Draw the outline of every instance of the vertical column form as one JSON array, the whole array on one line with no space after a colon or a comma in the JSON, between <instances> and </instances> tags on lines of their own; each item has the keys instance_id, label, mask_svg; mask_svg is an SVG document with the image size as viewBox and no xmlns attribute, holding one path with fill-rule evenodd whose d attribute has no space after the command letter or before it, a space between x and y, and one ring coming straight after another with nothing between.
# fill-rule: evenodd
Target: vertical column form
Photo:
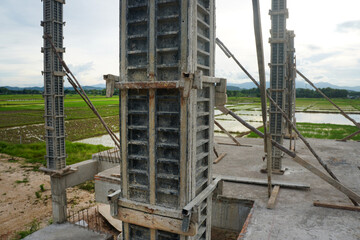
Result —
<instances>
[{"instance_id":1,"label":"vertical column form","mask_svg":"<svg viewBox=\"0 0 360 240\"><path fill-rule=\"evenodd\" d=\"M295 114L296 92L296 88L295 84L296 74L295 50L294 41L295 36L294 31L287 31L287 57L288 69L287 73L286 90L287 88L286 95L287 93L286 100L286 105L285 103L286 111L287 115L291 121L295 124ZM292 134L292 130L290 125L286 123L286 133L289 137L293 137L290 135Z\"/></svg>"},{"instance_id":2,"label":"vertical column form","mask_svg":"<svg viewBox=\"0 0 360 240\"><path fill-rule=\"evenodd\" d=\"M287 0L272 0L272 9L270 10L271 20L271 35L270 42L271 46L270 81L270 90L271 96L280 107L285 111L285 94L287 74L287 45L286 40L287 36L286 27L286 21L288 14L286 6ZM270 129L269 129L273 139L282 145L284 135L285 123L281 114L271 102L269 114L270 118ZM273 158L273 169L276 171L280 171L282 167L282 152L275 148L274 147L272 152Z\"/></svg>"},{"instance_id":3,"label":"vertical column form","mask_svg":"<svg viewBox=\"0 0 360 240\"><path fill-rule=\"evenodd\" d=\"M155 88L145 89L122 89L120 102L121 148L122 155L121 164L122 192L121 198L138 206L154 206L171 211L179 211L212 182L211 167L212 161L211 156L213 133L214 84L204 84L203 89L191 89L189 97L184 97L180 89ZM197 70L201 70L205 76L214 76L215 10L214 0L198 0L194 1L184 0L120 0L120 82L158 82L183 80L183 73L193 73ZM142 239L181 240L210 239L211 231L211 196L199 206L199 216L198 235L191 237L143 227L132 223L123 222L124 240ZM119 211L124 207L120 202Z\"/></svg>"},{"instance_id":4,"label":"vertical column form","mask_svg":"<svg viewBox=\"0 0 360 240\"><path fill-rule=\"evenodd\" d=\"M209 85L204 84L203 89L197 89L195 96L196 99L194 113L194 142L195 148L193 149L195 156L193 159L192 192L193 192L192 199L202 192L212 180L212 162L211 155L213 147L213 124L214 94L214 88ZM196 65L195 69L203 72L203 75L210 76L214 76L214 61L215 45L213 40L215 37L215 5L213 0L203 0L195 2L194 15L196 24L194 24L196 36L194 56ZM211 215L212 195L202 202L198 210L198 217L199 219L197 236L193 237L194 240L202 239L211 240Z\"/></svg>"},{"instance_id":5,"label":"vertical column form","mask_svg":"<svg viewBox=\"0 0 360 240\"><path fill-rule=\"evenodd\" d=\"M47 150L46 161L47 159L47 168L54 170L58 170L64 168L66 164L65 137L64 112L64 98L63 77L65 76L60 63L49 42L45 37L50 37L56 48L57 53L62 57L65 50L63 47L63 8L64 0L43 0L43 19L42 24L44 31L44 46L42 50L44 54L44 69L43 73L44 77L45 123L45 135Z\"/></svg>"},{"instance_id":6,"label":"vertical column form","mask_svg":"<svg viewBox=\"0 0 360 240\"><path fill-rule=\"evenodd\" d=\"M50 38L54 45L58 54L62 58L65 51L63 44L63 10L64 0L43 0L43 21L41 22L44 32L44 47L41 49L44 54L44 69L43 73L44 77L45 125L45 135L47 156L45 156L47 163L47 168L53 170L59 170L66 167L65 135L64 112L64 95L63 78L65 75L62 70L62 66L53 50L51 45L47 38ZM54 223L61 223L66 221L66 192L65 179L58 177L51 177L52 209Z\"/></svg>"}]
</instances>

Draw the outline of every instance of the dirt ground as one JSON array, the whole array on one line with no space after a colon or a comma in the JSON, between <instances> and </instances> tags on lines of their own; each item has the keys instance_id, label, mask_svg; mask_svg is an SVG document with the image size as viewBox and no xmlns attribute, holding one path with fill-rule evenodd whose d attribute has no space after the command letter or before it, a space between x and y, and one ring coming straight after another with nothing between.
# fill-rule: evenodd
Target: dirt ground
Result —
<instances>
[{"instance_id":1,"label":"dirt ground","mask_svg":"<svg viewBox=\"0 0 360 240\"><path fill-rule=\"evenodd\" d=\"M44 227L52 222L51 216L52 214L50 184L50 180L48 176L41 172L33 171L33 165L26 164L24 159L12 157L4 154L0 154L0 240L7 239L15 239L18 231L28 230L30 225L34 220L40 222L40 228ZM94 205L95 203L95 198L93 193L75 187L67 189L68 209L75 212Z\"/></svg>"}]
</instances>

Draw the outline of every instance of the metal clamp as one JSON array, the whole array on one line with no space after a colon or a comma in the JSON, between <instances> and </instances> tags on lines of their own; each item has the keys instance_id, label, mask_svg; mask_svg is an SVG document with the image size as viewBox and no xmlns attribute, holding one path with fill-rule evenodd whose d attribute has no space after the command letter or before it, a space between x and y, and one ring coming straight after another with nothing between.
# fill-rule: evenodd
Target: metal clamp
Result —
<instances>
[{"instance_id":1,"label":"metal clamp","mask_svg":"<svg viewBox=\"0 0 360 240\"><path fill-rule=\"evenodd\" d=\"M191 216L193 209L201 204L204 200L210 196L217 187L218 184L221 179L222 178L218 177L210 184L196 197L189 203L184 207L182 211L183 217L182 226L182 230L183 232L187 232L189 229Z\"/></svg>"},{"instance_id":2,"label":"metal clamp","mask_svg":"<svg viewBox=\"0 0 360 240\"><path fill-rule=\"evenodd\" d=\"M106 97L108 97L108 98L113 96L115 89L115 82L119 82L120 80L119 76L111 75L113 74L107 74L109 75L104 75L103 77L106 82Z\"/></svg>"},{"instance_id":3,"label":"metal clamp","mask_svg":"<svg viewBox=\"0 0 360 240\"><path fill-rule=\"evenodd\" d=\"M118 200L120 196L121 192L121 188L120 190L118 190L112 193L107 196L110 206L110 211L112 217L113 215L113 217L118 215Z\"/></svg>"}]
</instances>

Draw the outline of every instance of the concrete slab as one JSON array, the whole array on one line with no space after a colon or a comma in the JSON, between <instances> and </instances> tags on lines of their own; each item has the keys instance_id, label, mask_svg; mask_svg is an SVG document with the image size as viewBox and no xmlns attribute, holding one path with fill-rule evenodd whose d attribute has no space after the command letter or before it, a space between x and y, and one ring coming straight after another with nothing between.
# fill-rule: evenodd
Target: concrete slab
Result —
<instances>
[{"instance_id":1,"label":"concrete slab","mask_svg":"<svg viewBox=\"0 0 360 240\"><path fill-rule=\"evenodd\" d=\"M94 180L95 178L95 200L100 203L103 203L108 204L108 202L107 195L120 189L121 182L120 179L120 166L116 166L116 167L111 168L101 172L95 175Z\"/></svg>"},{"instance_id":2,"label":"concrete slab","mask_svg":"<svg viewBox=\"0 0 360 240\"><path fill-rule=\"evenodd\" d=\"M103 234L92 231L69 223L62 224L53 224L46 227L24 238L24 240L71 240L75 239L80 240L109 240L114 238L111 235Z\"/></svg>"},{"instance_id":3,"label":"concrete slab","mask_svg":"<svg viewBox=\"0 0 360 240\"><path fill-rule=\"evenodd\" d=\"M112 226L120 232L122 232L122 221L119 220L111 216L110 211L110 205L106 204L99 204L98 206L99 212Z\"/></svg>"},{"instance_id":4,"label":"concrete slab","mask_svg":"<svg viewBox=\"0 0 360 240\"><path fill-rule=\"evenodd\" d=\"M294 182L304 182L311 186L310 190L306 191L281 188L278 197L275 209L270 210L266 208L268 200L267 187L247 184L224 183L224 195L232 197L255 200L253 215L244 238L248 240L269 239L297 239L301 240L316 239L337 239L360 240L360 216L359 212L314 207L313 202L317 200L328 203L352 205L346 196L316 176L293 161L285 155L283 162L286 171L284 175L273 175L274 180ZM360 195L360 172L358 168L360 152L360 142L340 142L328 140L309 139L309 142L338 177L342 183ZM225 145L216 145L218 153L229 153L221 162L213 166L213 173L222 175L255 178L267 180L266 174L260 173L260 169L264 167L263 156L263 139L251 139L239 138L240 144L249 144L253 147L241 147ZM296 152L306 160L312 163L320 169L322 168L303 144L297 141ZM232 142L227 137L215 137L216 142ZM284 146L288 146L289 142L285 139Z\"/></svg>"}]
</instances>

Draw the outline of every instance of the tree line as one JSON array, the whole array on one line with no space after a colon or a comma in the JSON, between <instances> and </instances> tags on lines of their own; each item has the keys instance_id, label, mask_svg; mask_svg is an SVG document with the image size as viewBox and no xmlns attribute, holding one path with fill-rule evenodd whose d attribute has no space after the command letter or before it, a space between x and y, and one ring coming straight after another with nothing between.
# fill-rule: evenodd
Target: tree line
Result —
<instances>
[{"instance_id":1,"label":"tree line","mask_svg":"<svg viewBox=\"0 0 360 240\"><path fill-rule=\"evenodd\" d=\"M321 91L330 98L360 98L360 92L357 92L339 89L325 88L320 88ZM228 97L260 97L260 90L257 88L253 88L251 89L227 90ZM5 95L28 94L43 94L42 90L31 89L13 90L8 89L4 87L0 87L0 95ZM309 89L298 88L296 91L296 97L299 98L323 98L317 91ZM90 95L97 95L106 96L106 89L86 89L85 92ZM66 94L77 94L75 90L71 89L65 89L64 92ZM119 90L115 89L114 95L119 95Z\"/></svg>"},{"instance_id":2,"label":"tree line","mask_svg":"<svg viewBox=\"0 0 360 240\"><path fill-rule=\"evenodd\" d=\"M324 94L330 98L356 98L360 97L360 92L355 92L341 89L325 88L320 88L320 89ZM231 90L227 90L227 93L228 97L260 97L260 90L257 88L253 88L251 89ZM296 88L296 97L299 98L322 98L322 95L317 92L317 91L309 89L298 88L297 90Z\"/></svg>"},{"instance_id":3,"label":"tree line","mask_svg":"<svg viewBox=\"0 0 360 240\"><path fill-rule=\"evenodd\" d=\"M12 90L8 89L4 87L0 87L0 95L12 95L29 94L33 95L34 94L43 94L43 91L41 90L32 89ZM98 95L105 96L106 94L106 89L86 89L84 90L87 94L92 95ZM71 89L65 89L64 91L65 95L68 94L77 94L77 92L75 90ZM119 90L117 89L115 89L115 91L114 95L119 95Z\"/></svg>"},{"instance_id":4,"label":"tree line","mask_svg":"<svg viewBox=\"0 0 360 240\"><path fill-rule=\"evenodd\" d=\"M4 87L0 87L0 95L8 95L25 94L42 94L42 91L38 90L30 89L14 90L10 90Z\"/></svg>"}]
</instances>

